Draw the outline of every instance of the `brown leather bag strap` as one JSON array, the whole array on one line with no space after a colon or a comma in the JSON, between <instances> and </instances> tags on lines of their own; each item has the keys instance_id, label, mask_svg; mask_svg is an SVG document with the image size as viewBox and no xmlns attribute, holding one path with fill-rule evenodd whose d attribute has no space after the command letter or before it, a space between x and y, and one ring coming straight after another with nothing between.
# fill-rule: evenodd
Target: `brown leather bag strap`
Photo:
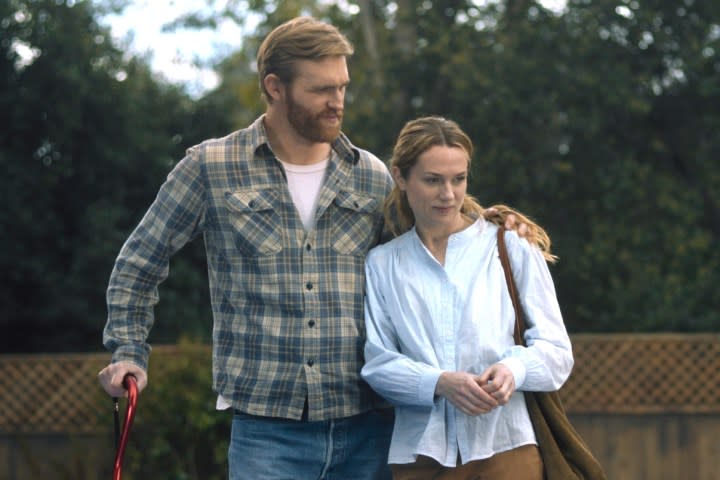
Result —
<instances>
[{"instance_id":1,"label":"brown leather bag strap","mask_svg":"<svg viewBox=\"0 0 720 480\"><path fill-rule=\"evenodd\" d=\"M507 286L515 312L515 320L514 337L516 345L525 345L524 338L524 333L526 326L523 315L516 285L514 279L505 242L505 234L506 230L504 226L499 226L497 233L497 246L500 259L504 272Z\"/></svg>"}]
</instances>

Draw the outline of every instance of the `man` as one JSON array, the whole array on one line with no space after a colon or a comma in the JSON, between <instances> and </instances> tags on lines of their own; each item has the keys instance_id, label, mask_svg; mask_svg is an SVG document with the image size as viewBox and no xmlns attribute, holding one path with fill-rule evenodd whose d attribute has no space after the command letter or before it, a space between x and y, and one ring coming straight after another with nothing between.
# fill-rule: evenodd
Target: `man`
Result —
<instances>
[{"instance_id":1,"label":"man","mask_svg":"<svg viewBox=\"0 0 720 480\"><path fill-rule=\"evenodd\" d=\"M170 257L191 239L203 234L206 247L213 316L213 374L218 408L234 409L229 456L230 479L390 479L387 454L393 421L377 411L378 398L360 376L365 338L363 317L364 263L366 252L380 241L383 229L382 205L393 183L385 165L369 152L354 147L341 131L345 93L349 80L346 59L354 52L350 43L333 26L302 16L273 29L261 45L257 57L260 85L267 104L266 113L247 128L191 148L161 186L158 196L121 250L111 276L107 293L108 315L103 344L113 353L112 363L99 373L100 382L110 395L123 396L122 379L133 373L141 390L147 385L147 365L150 349L146 340L153 321L153 306L158 302L157 285L167 277Z\"/></svg>"}]
</instances>

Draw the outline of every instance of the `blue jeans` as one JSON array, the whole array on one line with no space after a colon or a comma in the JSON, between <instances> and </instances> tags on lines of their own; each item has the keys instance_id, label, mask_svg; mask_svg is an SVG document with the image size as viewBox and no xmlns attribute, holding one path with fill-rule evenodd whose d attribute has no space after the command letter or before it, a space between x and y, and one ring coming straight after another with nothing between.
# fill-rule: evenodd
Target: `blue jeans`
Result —
<instances>
[{"instance_id":1,"label":"blue jeans","mask_svg":"<svg viewBox=\"0 0 720 480\"><path fill-rule=\"evenodd\" d=\"M228 453L230 480L389 480L391 475L387 459L393 424L393 420L374 411L347 418L312 422L253 416L237 412L233 415L230 446Z\"/></svg>"}]
</instances>

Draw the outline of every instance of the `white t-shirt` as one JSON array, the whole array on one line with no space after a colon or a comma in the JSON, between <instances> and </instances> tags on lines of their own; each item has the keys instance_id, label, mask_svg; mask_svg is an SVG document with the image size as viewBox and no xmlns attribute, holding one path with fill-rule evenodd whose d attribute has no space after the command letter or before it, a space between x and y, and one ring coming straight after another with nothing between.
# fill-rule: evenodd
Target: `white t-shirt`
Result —
<instances>
[{"instance_id":1,"label":"white t-shirt","mask_svg":"<svg viewBox=\"0 0 720 480\"><path fill-rule=\"evenodd\" d=\"M306 230L311 230L314 226L316 209L320 191L324 178L329 159L320 162L309 165L302 165L292 164L281 161L285 169L290 193L303 224Z\"/></svg>"}]
</instances>

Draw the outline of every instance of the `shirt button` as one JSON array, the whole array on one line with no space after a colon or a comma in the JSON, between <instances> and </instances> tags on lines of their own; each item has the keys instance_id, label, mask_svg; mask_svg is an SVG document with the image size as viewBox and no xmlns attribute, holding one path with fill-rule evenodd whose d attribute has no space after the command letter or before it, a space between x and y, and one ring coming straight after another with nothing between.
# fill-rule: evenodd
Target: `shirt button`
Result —
<instances>
[{"instance_id":1,"label":"shirt button","mask_svg":"<svg viewBox=\"0 0 720 480\"><path fill-rule=\"evenodd\" d=\"M310 320L308 323L308 326L312 328L313 327L315 326L315 322L314 320Z\"/></svg>"},{"instance_id":2,"label":"shirt button","mask_svg":"<svg viewBox=\"0 0 720 480\"><path fill-rule=\"evenodd\" d=\"M310 282L309 281L306 285L306 289L308 290L312 290L313 288L313 284Z\"/></svg>"},{"instance_id":3,"label":"shirt button","mask_svg":"<svg viewBox=\"0 0 720 480\"><path fill-rule=\"evenodd\" d=\"M312 367L314 364L314 359L310 359L307 361L307 365L310 367Z\"/></svg>"},{"instance_id":4,"label":"shirt button","mask_svg":"<svg viewBox=\"0 0 720 480\"><path fill-rule=\"evenodd\" d=\"M306 245L306 250L309 251L312 249L312 246L309 244Z\"/></svg>"}]
</instances>

